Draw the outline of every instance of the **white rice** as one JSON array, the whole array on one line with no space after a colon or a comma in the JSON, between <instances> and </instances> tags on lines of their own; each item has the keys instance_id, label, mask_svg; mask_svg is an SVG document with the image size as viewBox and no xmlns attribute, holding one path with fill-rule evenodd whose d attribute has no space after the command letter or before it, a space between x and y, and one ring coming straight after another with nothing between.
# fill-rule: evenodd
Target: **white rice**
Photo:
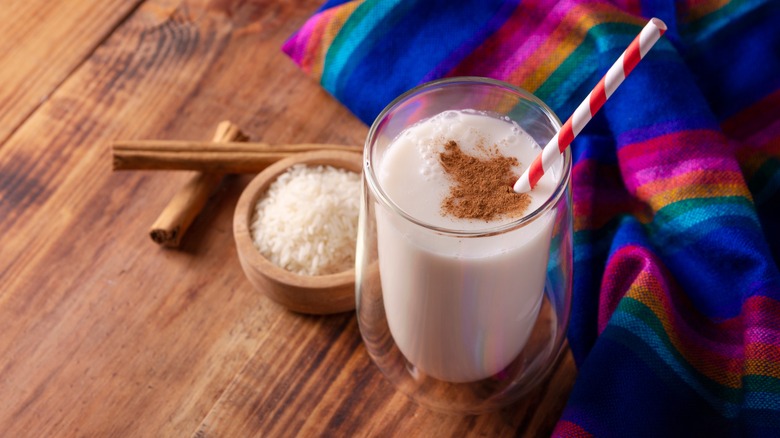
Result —
<instances>
[{"instance_id":1,"label":"white rice","mask_svg":"<svg viewBox=\"0 0 780 438\"><path fill-rule=\"evenodd\" d=\"M360 196L360 174L328 166L309 166L298 164L289 169L275 180L257 204L251 230L255 245L262 254L275 264L289 271L305 275L323 275L346 271L354 266Z\"/></svg>"}]
</instances>

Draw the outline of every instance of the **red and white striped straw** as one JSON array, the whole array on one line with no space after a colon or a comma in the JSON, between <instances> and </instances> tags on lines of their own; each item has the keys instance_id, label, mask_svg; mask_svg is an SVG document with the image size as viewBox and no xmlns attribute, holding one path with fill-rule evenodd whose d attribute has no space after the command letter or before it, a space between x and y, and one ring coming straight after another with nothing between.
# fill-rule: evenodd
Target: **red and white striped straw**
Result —
<instances>
[{"instance_id":1,"label":"red and white striped straw","mask_svg":"<svg viewBox=\"0 0 780 438\"><path fill-rule=\"evenodd\" d=\"M525 193L534 188L540 179L559 155L563 153L573 140L598 111L639 62L666 31L667 27L663 21L657 18L652 18L602 78L588 96L577 108L561 129L547 144L514 185L513 190L518 193Z\"/></svg>"}]
</instances>

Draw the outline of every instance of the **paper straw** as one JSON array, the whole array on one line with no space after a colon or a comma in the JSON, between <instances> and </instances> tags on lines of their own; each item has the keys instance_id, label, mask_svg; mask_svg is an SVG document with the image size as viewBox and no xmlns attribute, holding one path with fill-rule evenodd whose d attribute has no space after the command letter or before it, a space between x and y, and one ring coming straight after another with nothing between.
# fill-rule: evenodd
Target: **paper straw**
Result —
<instances>
[{"instance_id":1,"label":"paper straw","mask_svg":"<svg viewBox=\"0 0 780 438\"><path fill-rule=\"evenodd\" d=\"M533 189L558 156L563 153L573 140L598 111L639 62L666 31L667 27L663 21L657 18L652 18L602 78L585 100L581 103L555 136L550 140L528 168L524 172L514 185L513 190L518 193L524 193Z\"/></svg>"}]
</instances>

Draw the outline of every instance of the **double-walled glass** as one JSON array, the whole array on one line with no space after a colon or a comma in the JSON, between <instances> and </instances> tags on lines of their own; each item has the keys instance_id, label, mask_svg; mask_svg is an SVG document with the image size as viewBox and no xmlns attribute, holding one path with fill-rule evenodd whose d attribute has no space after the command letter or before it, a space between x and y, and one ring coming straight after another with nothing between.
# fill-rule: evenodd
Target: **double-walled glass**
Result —
<instances>
[{"instance_id":1,"label":"double-walled glass","mask_svg":"<svg viewBox=\"0 0 780 438\"><path fill-rule=\"evenodd\" d=\"M364 151L363 193L360 216L356 268L357 314L361 335L372 360L396 387L420 403L441 412L480 413L512 403L543 379L562 350L570 311L572 276L571 157L568 149L550 171L556 180L551 195L540 207L511 222L475 230L448 229L432 225L403 211L388 195L376 173L394 139L407 128L447 110L469 110L499 118L509 117L540 145L545 145L561 127L560 121L546 105L530 93L502 82L481 78L451 78L422 85L397 98L377 118L369 132Z\"/></svg>"}]
</instances>

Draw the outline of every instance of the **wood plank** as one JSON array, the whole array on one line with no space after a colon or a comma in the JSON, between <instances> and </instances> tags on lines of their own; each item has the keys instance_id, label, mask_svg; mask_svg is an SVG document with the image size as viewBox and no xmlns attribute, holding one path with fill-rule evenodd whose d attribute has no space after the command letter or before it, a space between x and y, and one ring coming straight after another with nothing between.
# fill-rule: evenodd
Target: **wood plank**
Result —
<instances>
[{"instance_id":1,"label":"wood plank","mask_svg":"<svg viewBox=\"0 0 780 438\"><path fill-rule=\"evenodd\" d=\"M75 0L52 1L46 0L4 0L0 12L0 65L4 66L0 72L0 145L45 100L143 0L109 0L98 2Z\"/></svg>"},{"instance_id":2,"label":"wood plank","mask_svg":"<svg viewBox=\"0 0 780 438\"><path fill-rule=\"evenodd\" d=\"M232 210L248 178L231 178L193 226L179 252L161 250L147 238L147 228L187 176L173 173L112 173L108 143L115 138L155 138L208 139L218 120L234 120L256 139L289 142L361 143L367 129L279 53L280 45L318 5L319 1L277 3L236 1L148 1L102 45L11 135L0 151L0 307L0 395L0 428L5 436L163 436L191 434L265 336L290 336L275 325L287 313L252 289L240 269L231 240Z\"/></svg>"},{"instance_id":3,"label":"wood plank","mask_svg":"<svg viewBox=\"0 0 780 438\"><path fill-rule=\"evenodd\" d=\"M338 317L318 318L289 315L283 324L297 334L293 339L270 336L265 338L255 354L237 376L193 436L197 438L232 436L316 436L549 436L562 412L576 373L572 356L569 350L560 358L550 376L520 401L500 411L477 416L463 416L442 414L419 406L393 388L370 360L361 341L355 318L350 315Z\"/></svg>"}]
</instances>

